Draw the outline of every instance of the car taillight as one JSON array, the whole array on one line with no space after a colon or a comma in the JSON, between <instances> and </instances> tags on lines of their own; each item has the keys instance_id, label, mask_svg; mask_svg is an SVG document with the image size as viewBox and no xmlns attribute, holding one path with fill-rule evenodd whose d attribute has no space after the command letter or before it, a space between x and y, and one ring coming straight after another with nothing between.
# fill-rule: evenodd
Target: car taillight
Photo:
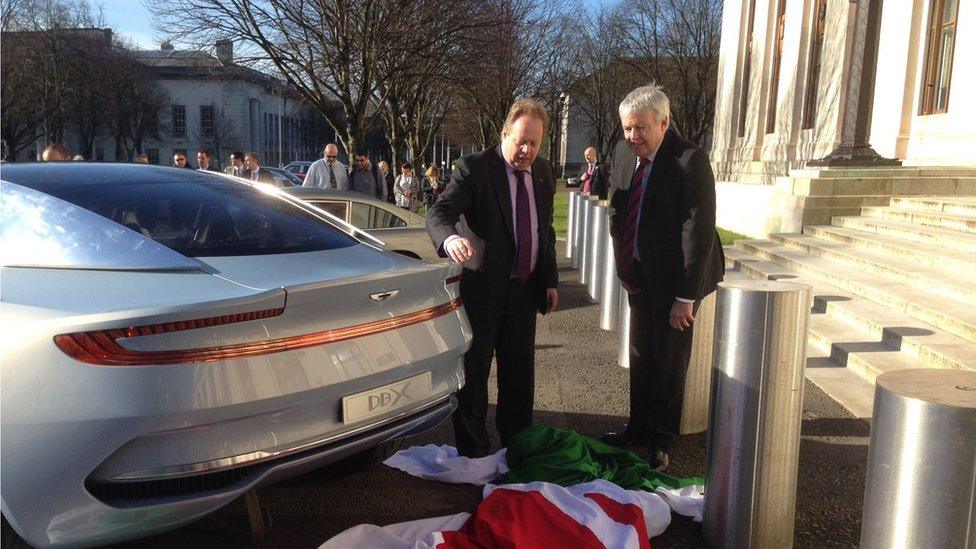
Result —
<instances>
[{"instance_id":1,"label":"car taillight","mask_svg":"<svg viewBox=\"0 0 976 549\"><path fill-rule=\"evenodd\" d=\"M274 309L209 318L132 327L62 334L54 336L54 342L60 350L77 360L90 364L106 366L141 366L211 362L262 355L334 343L384 332L427 321L461 308L460 298L441 305L400 316L347 327L282 338L253 341L244 343L200 348L157 351L146 351L126 349L118 343L118 339L211 327L272 317L282 314L283 309Z\"/></svg>"}]
</instances>

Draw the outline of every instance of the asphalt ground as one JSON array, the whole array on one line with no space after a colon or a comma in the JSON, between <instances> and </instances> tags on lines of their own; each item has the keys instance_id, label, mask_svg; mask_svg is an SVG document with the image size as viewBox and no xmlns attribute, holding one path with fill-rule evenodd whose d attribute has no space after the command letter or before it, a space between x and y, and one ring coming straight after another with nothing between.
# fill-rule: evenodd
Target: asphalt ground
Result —
<instances>
[{"instance_id":1,"label":"asphalt ground","mask_svg":"<svg viewBox=\"0 0 976 549\"><path fill-rule=\"evenodd\" d=\"M481 498L480 486L454 485L419 479L382 465L363 470L345 462L258 490L261 504L272 523L259 547L313 548L345 529L363 523L382 525L474 510ZM571 429L595 437L620 425L626 418L628 407L627 371L616 365L617 333L599 330L599 305L591 304L567 260L560 259L560 305L555 313L539 319L536 352L535 423ZM796 509L795 546L813 548L858 545L870 425L850 415L845 409L808 381L805 388ZM172 532L124 545L128 547L239 547L249 545L247 514L240 499L208 517ZM706 433L682 436L672 451L669 473L678 476L704 476ZM703 546L701 526L675 514L667 531L651 541L656 548ZM432 431L407 439L404 446L453 443L448 421Z\"/></svg>"}]
</instances>

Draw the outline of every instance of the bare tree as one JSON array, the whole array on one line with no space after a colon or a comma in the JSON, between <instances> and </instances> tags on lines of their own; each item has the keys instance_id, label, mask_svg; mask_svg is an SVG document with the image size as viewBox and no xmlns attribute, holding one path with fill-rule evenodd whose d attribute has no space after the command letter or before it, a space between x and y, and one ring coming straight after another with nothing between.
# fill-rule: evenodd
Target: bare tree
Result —
<instances>
[{"instance_id":1,"label":"bare tree","mask_svg":"<svg viewBox=\"0 0 976 549\"><path fill-rule=\"evenodd\" d=\"M623 0L620 9L624 24L619 28L629 50L631 65L649 80L653 80L664 86L671 102L673 126L682 134L701 145L706 145L710 139L713 120L722 11L722 0Z\"/></svg>"},{"instance_id":2,"label":"bare tree","mask_svg":"<svg viewBox=\"0 0 976 549\"><path fill-rule=\"evenodd\" d=\"M131 159L137 154L143 152L143 143L145 139L158 137L165 128L163 113L170 102L168 94L163 90L151 69L138 62L127 51L119 49L110 68L103 75L112 84L105 89L106 106L105 117L107 128L115 141L115 159Z\"/></svg>"},{"instance_id":3,"label":"bare tree","mask_svg":"<svg viewBox=\"0 0 976 549\"><path fill-rule=\"evenodd\" d=\"M332 126L348 152L354 151L381 114L375 99L386 100L379 86L407 68L395 59L412 60L417 56L402 56L403 51L421 53L446 37L459 36L470 26L466 18L468 0L450 3L439 0L416 0L409 2L392 0L150 0L159 30L197 45L212 44L217 38L233 38L244 46L244 56L269 64L301 97L305 104L317 110ZM425 21L437 22L417 33L418 26ZM331 108L336 101L342 106L341 117Z\"/></svg>"},{"instance_id":4,"label":"bare tree","mask_svg":"<svg viewBox=\"0 0 976 549\"><path fill-rule=\"evenodd\" d=\"M627 64L623 41L618 30L622 24L614 11L603 9L582 20L575 60L580 77L567 89L572 107L578 109L593 131L593 141L589 144L597 150L598 159L602 162L607 160L621 134L618 110L619 103L628 92L639 84L640 78Z\"/></svg>"},{"instance_id":5,"label":"bare tree","mask_svg":"<svg viewBox=\"0 0 976 549\"><path fill-rule=\"evenodd\" d=\"M538 98L545 82L546 68L553 56L558 55L561 44L560 36L565 22L563 0L487 0L479 4L479 18L492 23L484 25L471 35L469 44L459 62L466 70L459 82L463 93L459 99L463 116L469 117L470 138L479 146L486 147L498 140L508 108L518 97Z\"/></svg>"}]
</instances>

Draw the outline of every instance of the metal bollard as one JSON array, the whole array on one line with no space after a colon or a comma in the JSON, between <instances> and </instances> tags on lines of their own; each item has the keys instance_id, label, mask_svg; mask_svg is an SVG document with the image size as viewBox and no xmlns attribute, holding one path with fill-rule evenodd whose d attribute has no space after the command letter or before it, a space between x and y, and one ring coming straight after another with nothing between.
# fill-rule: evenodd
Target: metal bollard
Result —
<instances>
[{"instance_id":1,"label":"metal bollard","mask_svg":"<svg viewBox=\"0 0 976 549\"><path fill-rule=\"evenodd\" d=\"M585 194L582 205L581 223L579 227L579 251L580 255L579 274L579 284L587 285L589 278L590 248L590 240L591 228L593 217L593 204Z\"/></svg>"},{"instance_id":2,"label":"metal bollard","mask_svg":"<svg viewBox=\"0 0 976 549\"><path fill-rule=\"evenodd\" d=\"M567 234L565 256L567 258L573 258L575 233L576 229L574 217L576 209L576 198L580 192L571 190L568 194L567 227Z\"/></svg>"},{"instance_id":3,"label":"metal bollard","mask_svg":"<svg viewBox=\"0 0 976 549\"><path fill-rule=\"evenodd\" d=\"M604 268L603 277L603 291L601 299L600 329L610 331L616 330L620 306L620 294L623 290L616 273L615 255L611 236L608 230L605 234L604 254L603 263Z\"/></svg>"},{"instance_id":4,"label":"metal bollard","mask_svg":"<svg viewBox=\"0 0 976 549\"><path fill-rule=\"evenodd\" d=\"M811 287L796 283L754 280L720 283L717 296L706 471L706 490L703 512L703 533L706 544L714 548L787 548L793 545L796 491L807 332L811 301Z\"/></svg>"},{"instance_id":5,"label":"metal bollard","mask_svg":"<svg viewBox=\"0 0 976 549\"><path fill-rule=\"evenodd\" d=\"M588 294L592 302L598 302L602 299L604 279L604 270L605 247L607 243L606 236L609 232L608 228L609 222L607 214L607 204L603 201L597 201L592 208L591 228L589 242L589 275L587 285Z\"/></svg>"},{"instance_id":6,"label":"metal bollard","mask_svg":"<svg viewBox=\"0 0 976 549\"><path fill-rule=\"evenodd\" d=\"M924 547L934 549L976 549L976 371L912 369L888 372L876 378L876 384L860 542L862 548Z\"/></svg>"},{"instance_id":7,"label":"metal bollard","mask_svg":"<svg viewBox=\"0 0 976 549\"><path fill-rule=\"evenodd\" d=\"M573 250L573 254L571 258L571 268L578 269L581 257L581 229L583 212L583 208L585 197L582 193L576 195L574 200L575 204L573 218L570 220L574 227L572 246Z\"/></svg>"},{"instance_id":8,"label":"metal bollard","mask_svg":"<svg viewBox=\"0 0 976 549\"><path fill-rule=\"evenodd\" d=\"M630 347L629 343L630 331L630 308L629 304L628 293L621 288L619 294L618 311L618 332L619 336L618 351L618 366L625 368L629 368L629 355Z\"/></svg>"}]
</instances>

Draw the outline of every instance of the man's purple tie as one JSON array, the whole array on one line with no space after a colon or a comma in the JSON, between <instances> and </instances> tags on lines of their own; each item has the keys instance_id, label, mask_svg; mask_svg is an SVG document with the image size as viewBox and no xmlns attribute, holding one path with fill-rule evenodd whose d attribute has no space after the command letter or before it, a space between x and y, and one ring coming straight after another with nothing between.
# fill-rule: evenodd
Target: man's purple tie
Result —
<instances>
[{"instance_id":1,"label":"man's purple tie","mask_svg":"<svg viewBox=\"0 0 976 549\"><path fill-rule=\"evenodd\" d=\"M640 158L638 167L632 178L628 200L627 215L623 233L623 246L621 250L624 255L623 262L622 274L625 279L629 277L634 266L635 260L634 255L639 217L644 184L644 174L649 161L645 158Z\"/></svg>"},{"instance_id":2,"label":"man's purple tie","mask_svg":"<svg viewBox=\"0 0 976 549\"><path fill-rule=\"evenodd\" d=\"M531 262L532 240L531 217L528 193L525 183L525 171L517 170L515 173L517 182L516 187L516 242L517 250L515 272L517 277L524 282L528 279L531 273Z\"/></svg>"}]
</instances>

